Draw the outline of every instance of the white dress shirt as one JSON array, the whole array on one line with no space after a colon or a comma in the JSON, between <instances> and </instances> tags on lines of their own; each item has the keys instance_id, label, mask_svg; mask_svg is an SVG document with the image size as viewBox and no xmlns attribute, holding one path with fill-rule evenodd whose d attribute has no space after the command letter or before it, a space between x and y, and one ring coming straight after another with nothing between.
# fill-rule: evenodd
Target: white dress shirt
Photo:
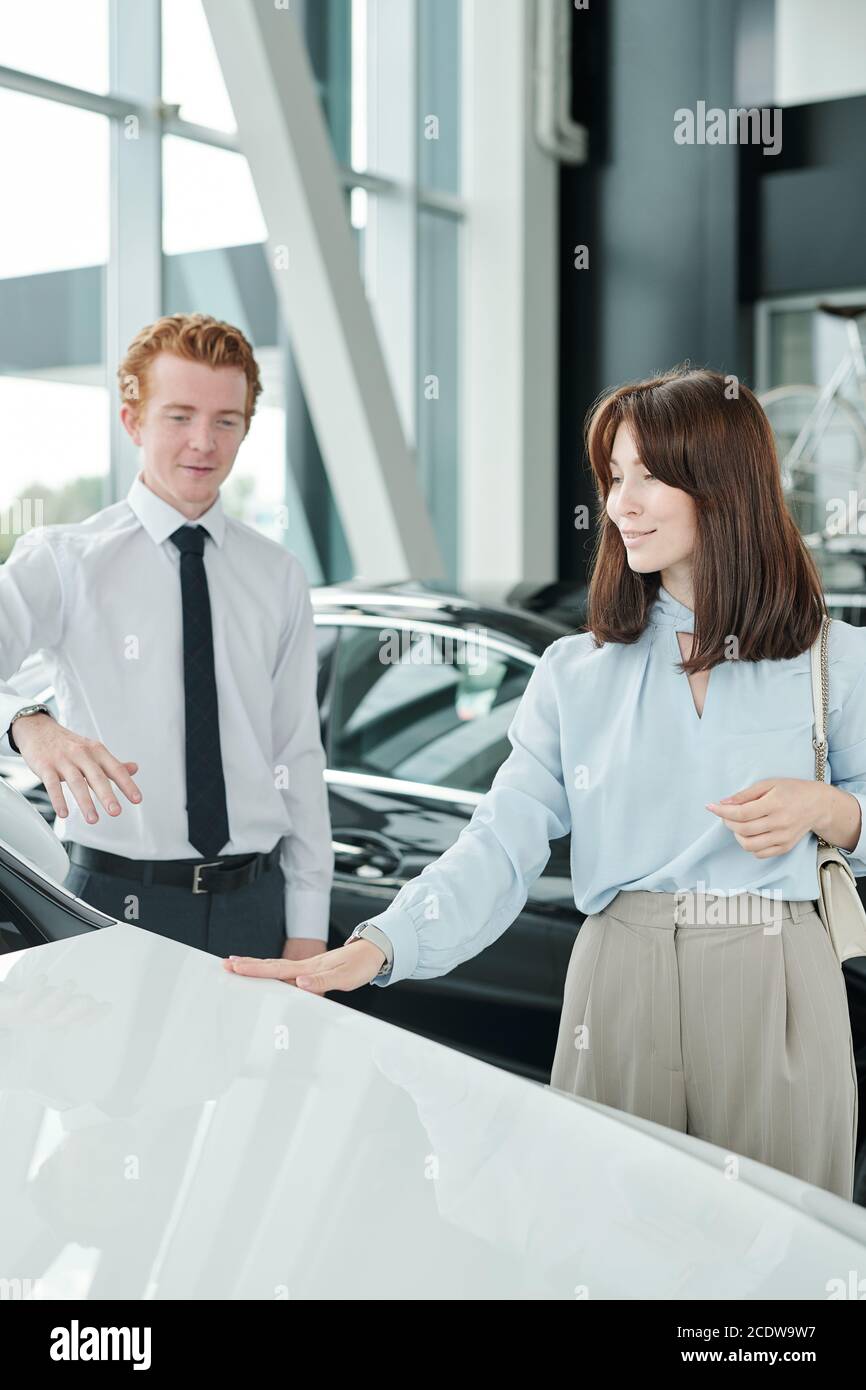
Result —
<instances>
[{"instance_id":1,"label":"white dress shirt","mask_svg":"<svg viewBox=\"0 0 866 1390\"><path fill-rule=\"evenodd\" d=\"M80 523L41 527L21 537L0 573L0 674L8 679L30 653L42 650L57 697L61 722L78 734L99 739L120 761L137 761L142 802L134 806L120 793L121 815L112 818L93 797L100 820L90 826L66 787L68 817L55 823L60 837L136 860L174 860L198 856L188 838L185 762L185 716L180 554L169 538L180 525L200 524L210 532L203 554L211 605L221 747L230 834L223 854L267 852L282 838L281 864L286 884L286 935L327 939L333 854L316 691L316 644L308 581L296 556L224 513L220 498L193 524L137 479L126 498ZM0 682L0 729L5 735L15 712L32 702Z\"/></svg>"}]
</instances>

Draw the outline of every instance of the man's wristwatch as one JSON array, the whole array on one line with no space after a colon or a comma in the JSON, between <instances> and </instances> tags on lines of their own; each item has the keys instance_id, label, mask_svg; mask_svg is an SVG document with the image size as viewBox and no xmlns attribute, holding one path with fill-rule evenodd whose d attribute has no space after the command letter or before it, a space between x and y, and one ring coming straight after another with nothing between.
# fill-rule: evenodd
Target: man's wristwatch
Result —
<instances>
[{"instance_id":1,"label":"man's wristwatch","mask_svg":"<svg viewBox=\"0 0 866 1390\"><path fill-rule=\"evenodd\" d=\"M51 716L51 711L45 704L34 704L20 709L14 714L9 726L7 733L10 746L14 752L20 754L20 751L14 740L12 733L12 726L16 720L24 716L40 713L44 713Z\"/></svg>"},{"instance_id":2,"label":"man's wristwatch","mask_svg":"<svg viewBox=\"0 0 866 1390\"><path fill-rule=\"evenodd\" d=\"M393 946L386 934L370 922L364 922L357 927L347 939L346 945L351 941L359 939L365 939L370 941L385 953L385 960L382 966L374 978L388 974L393 966Z\"/></svg>"}]
</instances>

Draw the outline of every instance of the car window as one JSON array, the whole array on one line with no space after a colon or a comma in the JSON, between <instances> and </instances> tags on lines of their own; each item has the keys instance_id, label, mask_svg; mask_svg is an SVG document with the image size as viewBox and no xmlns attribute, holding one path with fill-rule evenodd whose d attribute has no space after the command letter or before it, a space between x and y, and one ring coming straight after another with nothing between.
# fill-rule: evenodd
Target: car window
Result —
<instances>
[{"instance_id":1,"label":"car window","mask_svg":"<svg viewBox=\"0 0 866 1390\"><path fill-rule=\"evenodd\" d=\"M424 632L403 630L396 642L393 628L345 627L339 646L331 719L331 766L337 770L374 774L480 793L487 791L499 766L511 750L506 734L533 668L523 661L462 638L444 638Z\"/></svg>"}]
</instances>

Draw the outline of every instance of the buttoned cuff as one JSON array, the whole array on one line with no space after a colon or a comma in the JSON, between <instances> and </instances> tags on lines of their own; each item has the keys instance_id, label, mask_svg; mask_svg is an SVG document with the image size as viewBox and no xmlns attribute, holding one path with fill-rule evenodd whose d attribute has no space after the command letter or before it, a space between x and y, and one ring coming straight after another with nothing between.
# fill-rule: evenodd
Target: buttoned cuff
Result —
<instances>
[{"instance_id":1,"label":"buttoned cuff","mask_svg":"<svg viewBox=\"0 0 866 1390\"><path fill-rule=\"evenodd\" d=\"M287 883L285 890L285 929L287 939L300 938L317 938L327 943L329 931L330 894L308 889L298 889Z\"/></svg>"},{"instance_id":2,"label":"buttoned cuff","mask_svg":"<svg viewBox=\"0 0 866 1390\"><path fill-rule=\"evenodd\" d=\"M861 825L859 838L854 848L850 850L840 850L846 859L859 861L860 865L859 872L862 875L866 874L866 795L852 791L848 794L854 796L861 808ZM852 863L852 871L858 872Z\"/></svg>"},{"instance_id":3,"label":"buttoned cuff","mask_svg":"<svg viewBox=\"0 0 866 1390\"><path fill-rule=\"evenodd\" d=\"M383 913L364 919L384 933L390 941L393 949L392 969L385 975L374 977L370 983L380 986L387 986L411 976L417 964L419 952L419 946L416 928L405 909L393 902Z\"/></svg>"}]
</instances>

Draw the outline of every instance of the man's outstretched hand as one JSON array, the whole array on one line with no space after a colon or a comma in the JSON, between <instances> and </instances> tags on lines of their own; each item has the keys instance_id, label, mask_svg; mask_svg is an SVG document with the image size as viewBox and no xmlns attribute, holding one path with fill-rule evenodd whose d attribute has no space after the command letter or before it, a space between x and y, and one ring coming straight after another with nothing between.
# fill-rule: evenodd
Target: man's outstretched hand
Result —
<instances>
[{"instance_id":1,"label":"man's outstretched hand","mask_svg":"<svg viewBox=\"0 0 866 1390\"><path fill-rule=\"evenodd\" d=\"M118 816L122 811L111 782L121 790L129 801L136 804L142 800L141 793L131 775L138 770L138 763L119 762L100 741L83 737L64 727L47 714L36 713L14 720L13 738L24 760L43 783L56 814L62 818L67 818L68 810L62 787L65 781L88 823L95 823L98 818L91 791L110 816Z\"/></svg>"}]
</instances>

